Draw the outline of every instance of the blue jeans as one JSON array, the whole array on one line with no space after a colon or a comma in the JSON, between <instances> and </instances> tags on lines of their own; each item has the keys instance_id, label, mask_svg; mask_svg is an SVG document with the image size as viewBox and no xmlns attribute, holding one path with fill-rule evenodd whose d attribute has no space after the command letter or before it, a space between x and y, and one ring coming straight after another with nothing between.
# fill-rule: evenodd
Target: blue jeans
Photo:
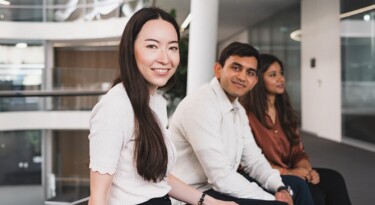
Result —
<instances>
[{"instance_id":1,"label":"blue jeans","mask_svg":"<svg viewBox=\"0 0 375 205\"><path fill-rule=\"evenodd\" d=\"M281 175L282 180L285 185L290 186L294 193L293 199L294 205L315 205L315 204L308 185L307 182L300 178L296 176L286 175ZM256 180L252 178L242 171L238 172L243 175L246 179L252 182L255 182L259 184ZM265 191L269 192L266 190L265 190Z\"/></svg>"},{"instance_id":2,"label":"blue jeans","mask_svg":"<svg viewBox=\"0 0 375 205\"><path fill-rule=\"evenodd\" d=\"M286 185L290 186L294 193L293 201L295 205L314 205L314 201L309 188L308 183L304 180L296 176L286 175L281 175L283 183Z\"/></svg>"}]
</instances>

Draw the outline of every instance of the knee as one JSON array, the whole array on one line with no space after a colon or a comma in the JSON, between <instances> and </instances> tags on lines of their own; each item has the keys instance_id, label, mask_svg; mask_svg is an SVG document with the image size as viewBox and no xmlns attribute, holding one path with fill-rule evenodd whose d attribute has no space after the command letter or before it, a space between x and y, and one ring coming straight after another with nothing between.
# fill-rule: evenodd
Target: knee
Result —
<instances>
[{"instance_id":1,"label":"knee","mask_svg":"<svg viewBox=\"0 0 375 205\"><path fill-rule=\"evenodd\" d=\"M326 179L330 181L334 181L338 183L345 183L344 177L338 172L336 170L328 169L321 169L318 171L321 179L324 180Z\"/></svg>"},{"instance_id":2,"label":"knee","mask_svg":"<svg viewBox=\"0 0 375 205\"><path fill-rule=\"evenodd\" d=\"M295 176L291 176L289 175L287 176L283 176L283 180L285 184L290 186L295 189L302 190L308 190L308 183L304 180L299 177Z\"/></svg>"}]
</instances>

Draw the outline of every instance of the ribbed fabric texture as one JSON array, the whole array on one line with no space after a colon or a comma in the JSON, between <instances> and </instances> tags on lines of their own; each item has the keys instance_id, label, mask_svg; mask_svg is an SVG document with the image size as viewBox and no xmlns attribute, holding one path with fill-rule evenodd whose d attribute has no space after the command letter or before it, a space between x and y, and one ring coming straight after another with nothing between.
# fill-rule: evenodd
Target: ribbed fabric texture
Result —
<instances>
[{"instance_id":1,"label":"ribbed fabric texture","mask_svg":"<svg viewBox=\"0 0 375 205\"><path fill-rule=\"evenodd\" d=\"M114 175L112 186L110 193L109 205L118 205L137 204L145 202L152 198L164 196L169 192L171 188L167 183L166 179L160 182L156 183L145 181L138 173L133 159L134 147L134 115L132 107L126 92L122 84L119 84L114 87L105 95L101 99L95 106L92 111L90 123L90 132L89 136L90 144L90 170L98 172L102 174L109 174ZM169 137L169 133L166 127L168 122L166 108L166 103L163 97L157 94L151 97L149 106L155 113L158 118L164 134L168 151L168 173L171 169L175 160L175 149Z\"/></svg>"}]
</instances>

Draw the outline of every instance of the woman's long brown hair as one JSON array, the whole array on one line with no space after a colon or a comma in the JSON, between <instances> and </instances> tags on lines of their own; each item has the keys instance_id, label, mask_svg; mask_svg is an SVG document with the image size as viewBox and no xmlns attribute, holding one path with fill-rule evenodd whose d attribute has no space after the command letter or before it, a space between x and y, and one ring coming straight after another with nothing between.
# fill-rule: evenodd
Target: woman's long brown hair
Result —
<instances>
[{"instance_id":1,"label":"woman's long brown hair","mask_svg":"<svg viewBox=\"0 0 375 205\"><path fill-rule=\"evenodd\" d=\"M132 105L134 113L134 131L135 139L134 160L136 164L138 174L148 181L156 182L161 180L166 176L168 161L168 153L161 128L154 113L149 106L150 96L146 81L138 69L134 52L134 43L138 35L144 24L150 20L157 19L162 19L172 24L176 30L178 41L180 38L178 25L175 20L171 15L160 9L156 8L143 8L133 15L128 22L123 32L119 48L119 56L120 76L114 81L114 85L118 83L122 82ZM166 83L166 87L173 81L173 77Z\"/></svg>"},{"instance_id":2,"label":"woman's long brown hair","mask_svg":"<svg viewBox=\"0 0 375 205\"><path fill-rule=\"evenodd\" d=\"M260 122L264 126L269 129L271 129L272 125L269 125L266 120L266 114L268 109L267 98L267 92L264 83L263 75L274 62L279 63L283 73L284 71L283 63L276 57L272 55L266 54L260 54L259 60L258 73L258 82L256 86L246 95L240 100L242 104L248 113L252 113ZM286 89L283 94L276 95L275 105L280 122L282 128L290 143L294 145L299 143L300 139L297 132L298 128L297 117L291 105L289 96Z\"/></svg>"}]
</instances>

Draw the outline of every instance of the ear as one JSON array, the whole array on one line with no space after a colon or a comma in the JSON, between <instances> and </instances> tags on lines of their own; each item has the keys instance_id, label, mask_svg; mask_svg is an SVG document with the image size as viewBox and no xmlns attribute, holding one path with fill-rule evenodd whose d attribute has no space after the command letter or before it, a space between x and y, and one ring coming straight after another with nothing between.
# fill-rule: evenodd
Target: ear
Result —
<instances>
[{"instance_id":1,"label":"ear","mask_svg":"<svg viewBox=\"0 0 375 205\"><path fill-rule=\"evenodd\" d=\"M218 79L220 79L222 70L222 65L221 67L220 63L216 62L214 65L213 69L214 71L215 77Z\"/></svg>"}]
</instances>

